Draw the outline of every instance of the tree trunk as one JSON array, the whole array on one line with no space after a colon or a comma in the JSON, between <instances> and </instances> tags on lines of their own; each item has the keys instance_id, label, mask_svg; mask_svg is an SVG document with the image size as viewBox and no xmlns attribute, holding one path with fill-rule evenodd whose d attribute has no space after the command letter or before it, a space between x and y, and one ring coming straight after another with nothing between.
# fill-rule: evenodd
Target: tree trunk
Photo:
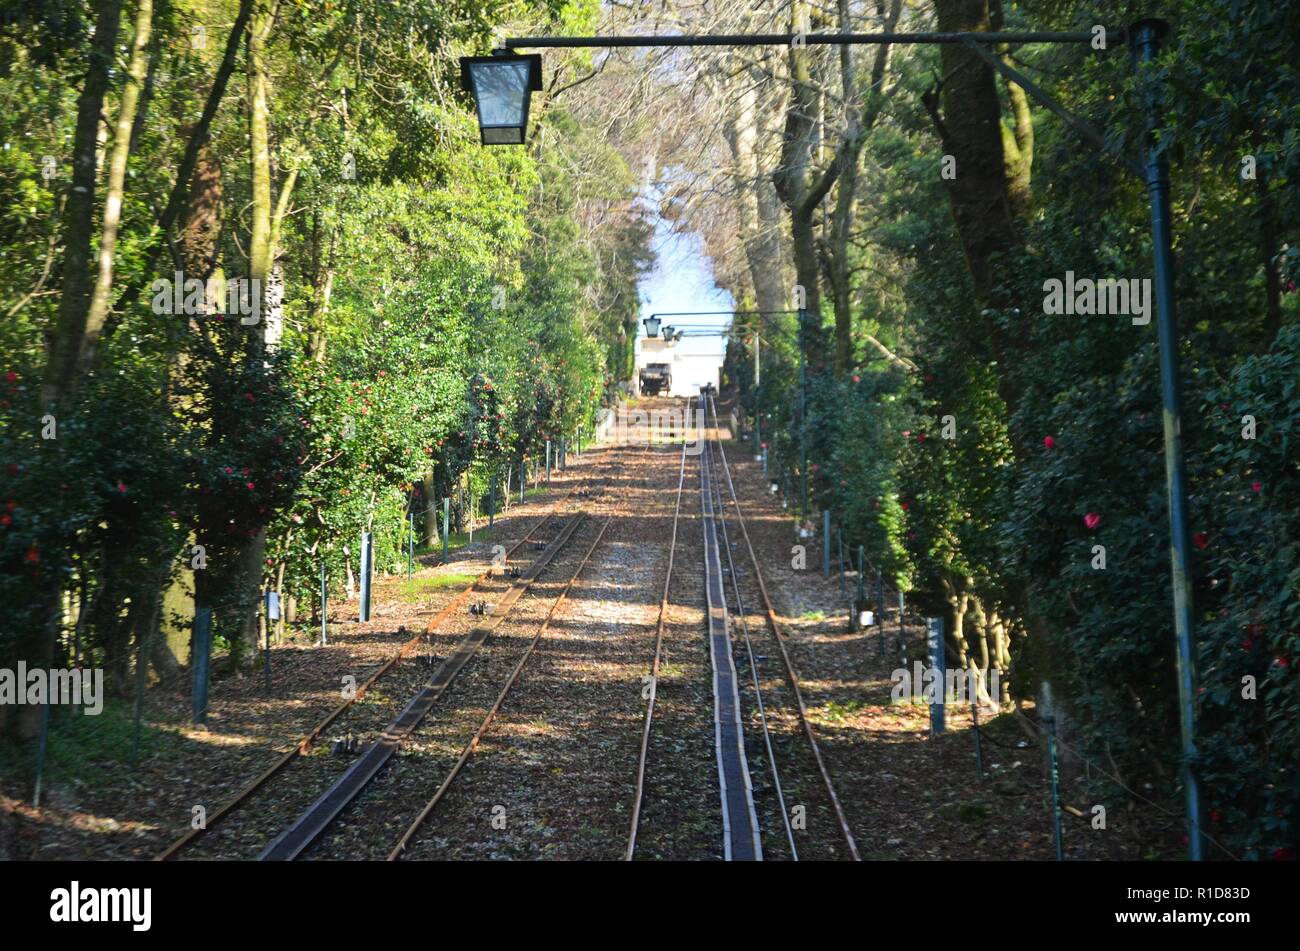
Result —
<instances>
[{"instance_id":1,"label":"tree trunk","mask_svg":"<svg viewBox=\"0 0 1300 951\"><path fill-rule=\"evenodd\" d=\"M151 0L138 0L131 56L121 97L108 173L102 222L97 276L79 338L74 375L80 375L88 367L108 313L112 288L116 247L121 223L126 171L129 157L136 111L148 66L147 48L150 34L153 5Z\"/></svg>"},{"instance_id":2,"label":"tree trunk","mask_svg":"<svg viewBox=\"0 0 1300 951\"><path fill-rule=\"evenodd\" d=\"M73 142L73 174L63 213L63 237L62 288L56 328L49 348L41 395L43 407L48 408L59 400L72 383L85 329L91 290L91 237L93 233L98 165L98 142L99 122L108 85L119 28L121 0L102 0L99 6L93 42L88 53L89 67L78 103Z\"/></svg>"},{"instance_id":3,"label":"tree trunk","mask_svg":"<svg viewBox=\"0 0 1300 951\"><path fill-rule=\"evenodd\" d=\"M186 145L167 204L158 218L159 237L146 253L146 260L157 259L168 246L172 227L187 206L192 178L200 159L200 152L206 148L210 129L237 63L239 49L244 39L254 0L241 0L229 34L222 61L217 70L200 118L193 126L186 140ZM110 337L121 323L122 315L132 306L147 282L148 269L141 269L141 276L124 290L117 303L117 307L104 326L103 336Z\"/></svg>"}]
</instances>

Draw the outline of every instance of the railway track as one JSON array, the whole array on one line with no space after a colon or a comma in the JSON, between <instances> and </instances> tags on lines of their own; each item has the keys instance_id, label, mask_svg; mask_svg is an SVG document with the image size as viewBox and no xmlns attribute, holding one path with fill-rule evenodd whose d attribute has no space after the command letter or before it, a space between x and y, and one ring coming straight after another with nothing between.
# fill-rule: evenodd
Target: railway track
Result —
<instances>
[{"instance_id":1,"label":"railway track","mask_svg":"<svg viewBox=\"0 0 1300 951\"><path fill-rule=\"evenodd\" d=\"M687 441L684 433L668 557L661 597L657 613L655 643L649 677L648 694L635 778L633 803L631 811L630 828L624 858L628 862L634 858L644 797L647 762L663 653L663 643L675 560L682 499L686 475ZM687 431L691 418L691 400L688 396L686 406Z\"/></svg>"},{"instance_id":2,"label":"railway track","mask_svg":"<svg viewBox=\"0 0 1300 951\"><path fill-rule=\"evenodd\" d=\"M392 841L393 825L412 813L412 790L429 789L440 767L439 757L421 749L420 756L394 758L420 741L422 724L436 706L450 707L429 729L442 728L444 718L453 729L462 729L463 710L473 710L484 688L500 682L501 667L513 659L511 644L517 637L499 634L504 625L516 628L532 623L514 618L514 609L546 572L558 566L591 522L586 503L561 526L542 554L492 606L482 622L471 627L454 650L363 754L258 854L260 860L398 858L425 822L481 739L549 623L604 534L608 519L601 525L539 629L514 666L496 700L434 796L405 828L396 846L376 851L384 841ZM501 648L483 650L490 637ZM473 663L468 681L459 675Z\"/></svg>"},{"instance_id":3,"label":"railway track","mask_svg":"<svg viewBox=\"0 0 1300 951\"><path fill-rule=\"evenodd\" d=\"M801 727L813 771L826 794L828 810L852 860L860 860L858 849L808 717L799 680L784 641L785 636L770 599L760 564L755 553L719 433L720 427L713 397L704 397L706 417L711 424L702 465L714 467L716 500L714 508L725 553L733 605L731 615L733 631L740 632L734 643L737 650L743 650L750 677L748 700L750 729L762 743L762 755L769 767L771 788L750 784L759 793L756 808L774 858L788 847L790 859L799 858L781 774L793 769L796 777L807 771L803 760L790 749L775 748L769 722L773 709L785 705L792 709ZM769 659L755 640L748 620L751 610L762 615L768 638L781 660L780 683L772 686L773 676L763 674ZM732 554L743 545L748 565L740 565ZM763 680L769 684L765 703ZM783 827L785 836L777 836L776 828ZM786 764L778 769L778 758Z\"/></svg>"},{"instance_id":4,"label":"railway track","mask_svg":"<svg viewBox=\"0 0 1300 951\"><path fill-rule=\"evenodd\" d=\"M191 851L215 830L225 828L230 817L246 810L254 801L264 798L273 780L286 776L286 772L318 749L318 743L328 730L343 723L345 717L353 716L366 700L393 685L400 694L407 685L391 681L410 680L413 673L419 677L418 667L403 662L421 647L430 645L448 621L464 610L472 595L486 593L485 584L498 573L495 564L468 585L430 620L424 632L414 635L388 660L356 687L354 692L322 719L291 748L205 819L204 823L181 836L154 858L160 861L173 860ZM555 518L560 510L584 485L580 484L570 489L505 552L506 563ZM255 827L246 839L264 839L265 829ZM347 726L364 735L370 724L362 722ZM247 842L236 842L236 849Z\"/></svg>"},{"instance_id":5,"label":"railway track","mask_svg":"<svg viewBox=\"0 0 1300 951\"><path fill-rule=\"evenodd\" d=\"M506 553L509 559L540 536L550 536L539 556L503 589L488 591L496 577L491 569L453 599L428 625L289 751L213 815L204 829L191 830L158 857L175 859L229 817L258 802L278 776L276 806L254 823L239 823L234 852L255 844L262 860L386 858L390 861L431 852L425 836L436 834L439 809L478 750L610 527L614 515L590 516L593 477L586 480L581 506L563 519L558 512L580 489L574 487ZM796 712L811 756L851 857L860 857L808 718L799 685L751 543L718 430L717 411L709 395L700 401L708 433L697 430L703 580L697 597L704 612L707 648L705 674L712 682L712 746L717 771L724 860L799 859L783 775L792 760L793 720L779 743L769 727L770 706ZM688 422L682 441L666 566L659 598L624 860L635 858L646 790L667 624L672 598L692 425ZM363 753L351 759L318 756L321 736L344 725L367 739ZM760 612L784 669L784 684L776 679L751 618ZM474 623L456 616L476 594L487 594L495 603ZM416 651L425 651L420 664L407 662ZM737 556L742 543L749 556L745 566ZM534 584L552 593L536 594Z\"/></svg>"}]
</instances>

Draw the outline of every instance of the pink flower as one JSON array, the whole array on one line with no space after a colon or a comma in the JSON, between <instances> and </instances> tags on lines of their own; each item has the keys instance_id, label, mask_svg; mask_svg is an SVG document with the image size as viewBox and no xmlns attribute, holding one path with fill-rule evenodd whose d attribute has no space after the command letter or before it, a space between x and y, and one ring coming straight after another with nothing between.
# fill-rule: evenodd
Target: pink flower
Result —
<instances>
[{"instance_id":1,"label":"pink flower","mask_svg":"<svg viewBox=\"0 0 1300 951\"><path fill-rule=\"evenodd\" d=\"M1083 518L1084 524L1089 530L1093 530L1096 528L1100 521L1101 516L1097 513L1089 512Z\"/></svg>"},{"instance_id":2,"label":"pink flower","mask_svg":"<svg viewBox=\"0 0 1300 951\"><path fill-rule=\"evenodd\" d=\"M18 379L18 375L14 371L10 371L6 373L6 381L9 383L16 383Z\"/></svg>"},{"instance_id":3,"label":"pink flower","mask_svg":"<svg viewBox=\"0 0 1300 951\"><path fill-rule=\"evenodd\" d=\"M1050 435L1044 437L1043 442L1044 447L1048 449L1054 448L1055 444L1054 438Z\"/></svg>"},{"instance_id":4,"label":"pink flower","mask_svg":"<svg viewBox=\"0 0 1300 951\"><path fill-rule=\"evenodd\" d=\"M118 494L124 494L127 492L127 488L123 482L119 481L116 487Z\"/></svg>"},{"instance_id":5,"label":"pink flower","mask_svg":"<svg viewBox=\"0 0 1300 951\"><path fill-rule=\"evenodd\" d=\"M255 488L255 484L251 481L246 483L246 486L249 491L253 491Z\"/></svg>"},{"instance_id":6,"label":"pink flower","mask_svg":"<svg viewBox=\"0 0 1300 951\"><path fill-rule=\"evenodd\" d=\"M856 384L861 383L860 376L856 374L852 376L852 382Z\"/></svg>"},{"instance_id":7,"label":"pink flower","mask_svg":"<svg viewBox=\"0 0 1300 951\"><path fill-rule=\"evenodd\" d=\"M1258 481L1252 482L1252 490L1256 493L1260 493L1262 490L1262 483Z\"/></svg>"}]
</instances>

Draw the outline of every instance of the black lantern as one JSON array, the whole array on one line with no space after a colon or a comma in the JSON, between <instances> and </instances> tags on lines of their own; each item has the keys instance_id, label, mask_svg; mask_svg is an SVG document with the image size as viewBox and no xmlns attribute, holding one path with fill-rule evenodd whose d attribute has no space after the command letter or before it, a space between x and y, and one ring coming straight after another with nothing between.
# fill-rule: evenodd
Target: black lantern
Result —
<instances>
[{"instance_id":1,"label":"black lantern","mask_svg":"<svg viewBox=\"0 0 1300 951\"><path fill-rule=\"evenodd\" d=\"M658 338L661 321L659 317L651 316L643 321L646 331L647 338Z\"/></svg>"},{"instance_id":2,"label":"black lantern","mask_svg":"<svg viewBox=\"0 0 1300 951\"><path fill-rule=\"evenodd\" d=\"M506 50L498 50L492 56L460 58L462 86L474 96L483 145L523 144L526 138L531 93L542 89L541 54L519 55Z\"/></svg>"}]
</instances>

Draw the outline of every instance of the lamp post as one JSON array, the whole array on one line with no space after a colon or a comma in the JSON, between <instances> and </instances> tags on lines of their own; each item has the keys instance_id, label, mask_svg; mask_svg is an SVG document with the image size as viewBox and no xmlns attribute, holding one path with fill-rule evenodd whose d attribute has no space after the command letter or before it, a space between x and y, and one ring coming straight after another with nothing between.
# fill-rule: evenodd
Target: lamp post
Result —
<instances>
[{"instance_id":1,"label":"lamp post","mask_svg":"<svg viewBox=\"0 0 1300 951\"><path fill-rule=\"evenodd\" d=\"M643 321L646 331L647 338L657 338L659 335L661 321L656 315L652 315Z\"/></svg>"}]
</instances>

